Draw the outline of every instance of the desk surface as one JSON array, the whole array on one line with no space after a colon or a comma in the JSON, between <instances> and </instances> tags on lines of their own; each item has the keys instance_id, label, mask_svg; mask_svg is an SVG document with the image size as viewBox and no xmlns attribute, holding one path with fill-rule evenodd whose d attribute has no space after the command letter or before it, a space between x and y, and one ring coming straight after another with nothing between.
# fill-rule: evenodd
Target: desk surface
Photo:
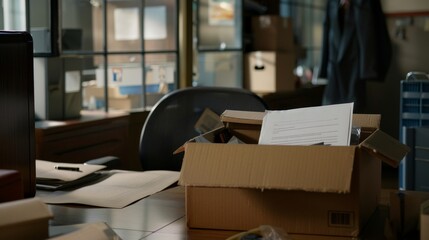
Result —
<instances>
[{"instance_id":1,"label":"desk surface","mask_svg":"<svg viewBox=\"0 0 429 240\"><path fill-rule=\"evenodd\" d=\"M167 190L143 199L122 209L116 209L91 207L56 205L48 205L54 216L50 223L52 229L59 229L52 226L68 225L95 222L106 222L122 239L141 239L147 237L146 239L184 239L185 223L184 196L183 189L179 188L172 188Z\"/></svg>"},{"instance_id":2,"label":"desk surface","mask_svg":"<svg viewBox=\"0 0 429 240\"><path fill-rule=\"evenodd\" d=\"M50 232L51 236L71 231L64 225L70 225L87 223L106 222L123 240L151 239L149 240L205 239L225 239L237 233L232 231L188 230L186 226L185 210L184 187L174 187L140 200L122 209L116 209L82 206L48 205L54 216L50 223ZM362 239L383 239L384 231L384 223L388 210L382 207L370 222L369 226L364 232ZM308 237L304 239L312 239Z\"/></svg>"},{"instance_id":3,"label":"desk surface","mask_svg":"<svg viewBox=\"0 0 429 240\"><path fill-rule=\"evenodd\" d=\"M97 124L101 121L105 121L113 119L120 118L128 117L129 114L125 112L115 111L111 112L91 111L81 111L81 115L80 118L74 119L70 119L61 121L55 120L40 120L35 122L35 126L36 130L39 129L54 131L55 129L67 127L69 128L78 125L87 124Z\"/></svg>"},{"instance_id":4,"label":"desk surface","mask_svg":"<svg viewBox=\"0 0 429 240\"><path fill-rule=\"evenodd\" d=\"M82 206L48 205L54 217L50 222L50 236L71 231L66 225L70 225L87 223L106 222L123 240L130 240L145 239L158 240L163 239L167 240L188 239L224 239L237 233L230 231L218 231L196 230L188 231L186 227L184 193L184 189L181 187L174 187L140 200L133 204L121 209L116 209Z\"/></svg>"}]
</instances>

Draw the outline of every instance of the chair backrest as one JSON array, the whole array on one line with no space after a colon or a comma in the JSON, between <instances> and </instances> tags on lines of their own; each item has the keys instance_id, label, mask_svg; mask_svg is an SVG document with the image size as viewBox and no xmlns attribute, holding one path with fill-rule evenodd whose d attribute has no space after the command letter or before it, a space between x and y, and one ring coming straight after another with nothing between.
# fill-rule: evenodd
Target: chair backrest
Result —
<instances>
[{"instance_id":1,"label":"chair backrest","mask_svg":"<svg viewBox=\"0 0 429 240\"><path fill-rule=\"evenodd\" d=\"M208 108L219 115L226 109L235 110L260 111L264 111L268 108L265 103L260 97L253 93L244 89L221 87L191 87L173 91L161 98L149 114L143 126L140 139L140 158L143 171L148 170L169 170L180 171L183 155L183 153L173 155L173 152L185 142L199 134L194 128L196 122L199 118L204 110Z\"/></svg>"}]
</instances>

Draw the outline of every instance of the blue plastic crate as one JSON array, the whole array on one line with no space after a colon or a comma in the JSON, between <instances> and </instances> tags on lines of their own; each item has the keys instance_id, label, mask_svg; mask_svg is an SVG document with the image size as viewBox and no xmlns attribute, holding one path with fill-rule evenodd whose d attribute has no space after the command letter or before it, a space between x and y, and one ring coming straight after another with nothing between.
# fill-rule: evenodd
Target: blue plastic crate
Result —
<instances>
[{"instance_id":1,"label":"blue plastic crate","mask_svg":"<svg viewBox=\"0 0 429 240\"><path fill-rule=\"evenodd\" d=\"M427 75L420 73L414 76L412 74L407 75L407 80L401 81L400 90L400 119L399 138L402 143L409 144L411 143L406 141L409 137L407 135L407 131L409 136L410 130L406 129L412 129L429 125L429 78L427 79ZM415 161L414 156L409 156L401 161L399 168L399 188L405 190L415 190L415 181L410 179L414 177L414 171L410 172L410 167L413 168Z\"/></svg>"},{"instance_id":2,"label":"blue plastic crate","mask_svg":"<svg viewBox=\"0 0 429 240\"><path fill-rule=\"evenodd\" d=\"M402 135L402 127L424 126L428 123L426 114L429 114L429 80L402 80L400 91L401 89L400 110L400 138Z\"/></svg>"},{"instance_id":3,"label":"blue plastic crate","mask_svg":"<svg viewBox=\"0 0 429 240\"><path fill-rule=\"evenodd\" d=\"M408 81L404 80L406 81L402 81L401 83L403 87L402 91L405 92L420 92L421 86L422 85L418 82L412 81L413 82Z\"/></svg>"}]
</instances>

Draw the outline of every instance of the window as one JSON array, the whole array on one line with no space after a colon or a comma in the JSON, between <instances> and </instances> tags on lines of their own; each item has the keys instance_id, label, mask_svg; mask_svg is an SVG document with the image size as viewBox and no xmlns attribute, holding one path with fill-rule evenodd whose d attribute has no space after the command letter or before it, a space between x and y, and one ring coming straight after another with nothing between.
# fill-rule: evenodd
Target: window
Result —
<instances>
[{"instance_id":1,"label":"window","mask_svg":"<svg viewBox=\"0 0 429 240\"><path fill-rule=\"evenodd\" d=\"M242 0L202 0L194 2L195 17L194 30L194 37L195 41L194 48L195 53L194 62L194 73L193 86L210 86L243 87L243 61L242 26Z\"/></svg>"},{"instance_id":2,"label":"window","mask_svg":"<svg viewBox=\"0 0 429 240\"><path fill-rule=\"evenodd\" d=\"M56 58L62 68L61 73L57 76L59 80L57 84L62 89L74 82L80 82L79 86L72 89L79 97L66 97L64 108L71 108L68 106L79 104L81 109L90 110L115 110L146 109L154 105L158 99L168 92L177 88L178 64L177 31L178 27L177 0L59 0L56 6L56 0L32 0L30 12L31 18L31 29L34 37L38 34L42 35L49 31L52 36L57 28L59 36L41 50L49 52L49 47L58 49L58 55L37 56L43 58ZM42 16L58 16L57 24L48 24L54 17L44 20ZM59 26L50 30L46 30L46 26ZM37 5L37 1L48 3ZM43 70L52 68L43 66ZM51 43L58 42L58 47ZM72 61L73 67L69 66Z\"/></svg>"}]
</instances>

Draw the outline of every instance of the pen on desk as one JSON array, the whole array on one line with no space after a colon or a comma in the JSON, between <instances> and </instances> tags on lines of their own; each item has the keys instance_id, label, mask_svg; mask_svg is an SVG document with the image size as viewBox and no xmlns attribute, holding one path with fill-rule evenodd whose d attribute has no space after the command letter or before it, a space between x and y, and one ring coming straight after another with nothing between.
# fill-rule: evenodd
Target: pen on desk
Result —
<instances>
[{"instance_id":1,"label":"pen on desk","mask_svg":"<svg viewBox=\"0 0 429 240\"><path fill-rule=\"evenodd\" d=\"M75 171L79 171L80 173L80 169L78 167L74 167L60 166L55 166L55 169L60 170Z\"/></svg>"}]
</instances>

